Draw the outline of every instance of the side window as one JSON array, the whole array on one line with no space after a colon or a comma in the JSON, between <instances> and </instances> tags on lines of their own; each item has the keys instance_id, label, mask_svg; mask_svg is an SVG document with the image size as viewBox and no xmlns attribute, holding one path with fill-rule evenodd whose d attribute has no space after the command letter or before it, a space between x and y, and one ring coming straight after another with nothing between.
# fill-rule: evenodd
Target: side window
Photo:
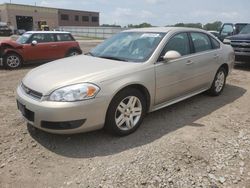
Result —
<instances>
[{"instance_id":1,"label":"side window","mask_svg":"<svg viewBox=\"0 0 250 188\"><path fill-rule=\"evenodd\" d=\"M194 45L194 49L196 53L199 52L210 50L212 49L211 41L210 40L208 36L208 35L201 33L191 33L191 38L193 42Z\"/></svg>"},{"instance_id":2,"label":"side window","mask_svg":"<svg viewBox=\"0 0 250 188\"><path fill-rule=\"evenodd\" d=\"M166 45L162 53L163 56L166 52L171 51L175 51L179 52L182 56L190 54L190 48L188 34L186 33L182 33L178 34L171 38Z\"/></svg>"},{"instance_id":3,"label":"side window","mask_svg":"<svg viewBox=\"0 0 250 188\"><path fill-rule=\"evenodd\" d=\"M221 31L221 35L226 36L231 35L233 33L234 29L232 25L224 25Z\"/></svg>"},{"instance_id":4,"label":"side window","mask_svg":"<svg viewBox=\"0 0 250 188\"><path fill-rule=\"evenodd\" d=\"M73 41L72 37L68 34L57 34L56 37L57 37L57 41L61 42L62 41Z\"/></svg>"},{"instance_id":5,"label":"side window","mask_svg":"<svg viewBox=\"0 0 250 188\"><path fill-rule=\"evenodd\" d=\"M220 43L215 39L211 37L211 41L212 43L213 49L217 49L220 48Z\"/></svg>"},{"instance_id":6,"label":"side window","mask_svg":"<svg viewBox=\"0 0 250 188\"><path fill-rule=\"evenodd\" d=\"M38 34L35 34L33 35L31 40L30 42L34 41L34 40L38 42L39 43L43 43L54 42L55 40L53 34L49 34L42 33Z\"/></svg>"}]
</instances>

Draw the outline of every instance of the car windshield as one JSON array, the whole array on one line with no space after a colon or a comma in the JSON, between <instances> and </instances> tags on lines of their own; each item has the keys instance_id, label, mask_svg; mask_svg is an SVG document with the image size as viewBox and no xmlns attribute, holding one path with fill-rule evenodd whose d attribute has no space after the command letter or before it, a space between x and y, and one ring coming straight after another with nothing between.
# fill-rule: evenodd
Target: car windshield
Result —
<instances>
[{"instance_id":1,"label":"car windshield","mask_svg":"<svg viewBox=\"0 0 250 188\"><path fill-rule=\"evenodd\" d=\"M27 42L29 39L31 35L31 34L26 33L24 34L17 39L16 42L20 44L24 44L27 43Z\"/></svg>"},{"instance_id":2,"label":"car windshield","mask_svg":"<svg viewBox=\"0 0 250 188\"><path fill-rule=\"evenodd\" d=\"M146 32L148 33L140 32L122 32L108 39L102 43L92 50L89 54L93 56L102 58L131 62L143 62L149 59L152 54L158 45L165 35L165 33L158 33Z\"/></svg>"},{"instance_id":3,"label":"car windshield","mask_svg":"<svg viewBox=\"0 0 250 188\"><path fill-rule=\"evenodd\" d=\"M250 34L250 24L246 25L241 31L240 34Z\"/></svg>"}]
</instances>

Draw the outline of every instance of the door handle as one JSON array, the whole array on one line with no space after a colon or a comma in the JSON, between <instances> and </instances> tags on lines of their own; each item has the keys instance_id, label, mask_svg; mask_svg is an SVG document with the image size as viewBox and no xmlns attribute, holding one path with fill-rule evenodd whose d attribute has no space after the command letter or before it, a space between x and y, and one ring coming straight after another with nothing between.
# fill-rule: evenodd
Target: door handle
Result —
<instances>
[{"instance_id":1,"label":"door handle","mask_svg":"<svg viewBox=\"0 0 250 188\"><path fill-rule=\"evenodd\" d=\"M194 62L192 60L188 60L186 63L186 65L192 65Z\"/></svg>"},{"instance_id":2,"label":"door handle","mask_svg":"<svg viewBox=\"0 0 250 188\"><path fill-rule=\"evenodd\" d=\"M59 45L51 45L51 47L57 47Z\"/></svg>"},{"instance_id":3,"label":"door handle","mask_svg":"<svg viewBox=\"0 0 250 188\"><path fill-rule=\"evenodd\" d=\"M220 57L219 56L218 54L214 54L214 58L216 59Z\"/></svg>"}]
</instances>

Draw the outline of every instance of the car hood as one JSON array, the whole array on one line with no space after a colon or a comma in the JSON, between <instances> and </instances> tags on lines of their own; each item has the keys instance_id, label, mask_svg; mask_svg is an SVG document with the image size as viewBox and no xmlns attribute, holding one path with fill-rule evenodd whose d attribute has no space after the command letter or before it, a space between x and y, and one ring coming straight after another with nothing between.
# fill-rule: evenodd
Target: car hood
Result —
<instances>
[{"instance_id":1,"label":"car hood","mask_svg":"<svg viewBox=\"0 0 250 188\"><path fill-rule=\"evenodd\" d=\"M0 42L0 46L8 45L14 48L16 48L22 46L22 44L20 44L13 40L9 39L5 40L4 40Z\"/></svg>"},{"instance_id":2,"label":"car hood","mask_svg":"<svg viewBox=\"0 0 250 188\"><path fill-rule=\"evenodd\" d=\"M227 38L231 40L250 40L250 34L237 34L239 35L235 35L228 37Z\"/></svg>"},{"instance_id":3,"label":"car hood","mask_svg":"<svg viewBox=\"0 0 250 188\"><path fill-rule=\"evenodd\" d=\"M140 63L131 63L106 59L83 55L78 55L80 56L71 57L58 60L41 66L30 71L24 78L22 82L27 87L38 92L44 93L42 95L47 95L56 89L64 86L74 84L86 82L93 82L97 84L104 81L109 79L116 74L118 76L125 72L131 71L135 70L136 67L140 66Z\"/></svg>"}]
</instances>

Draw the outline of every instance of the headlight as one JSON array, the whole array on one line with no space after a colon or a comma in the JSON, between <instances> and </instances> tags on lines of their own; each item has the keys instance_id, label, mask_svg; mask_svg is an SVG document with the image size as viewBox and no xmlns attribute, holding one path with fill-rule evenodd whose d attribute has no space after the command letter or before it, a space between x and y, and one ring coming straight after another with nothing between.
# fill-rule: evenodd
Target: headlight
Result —
<instances>
[{"instance_id":1,"label":"headlight","mask_svg":"<svg viewBox=\"0 0 250 188\"><path fill-rule=\"evenodd\" d=\"M80 101L94 98L100 90L101 89L97 86L93 84L87 83L83 83L81 84L77 84L68 86L55 90L49 97L49 101L65 102L69 102Z\"/></svg>"},{"instance_id":2,"label":"headlight","mask_svg":"<svg viewBox=\"0 0 250 188\"><path fill-rule=\"evenodd\" d=\"M223 42L225 44L231 44L231 40L229 39L224 39Z\"/></svg>"}]
</instances>

